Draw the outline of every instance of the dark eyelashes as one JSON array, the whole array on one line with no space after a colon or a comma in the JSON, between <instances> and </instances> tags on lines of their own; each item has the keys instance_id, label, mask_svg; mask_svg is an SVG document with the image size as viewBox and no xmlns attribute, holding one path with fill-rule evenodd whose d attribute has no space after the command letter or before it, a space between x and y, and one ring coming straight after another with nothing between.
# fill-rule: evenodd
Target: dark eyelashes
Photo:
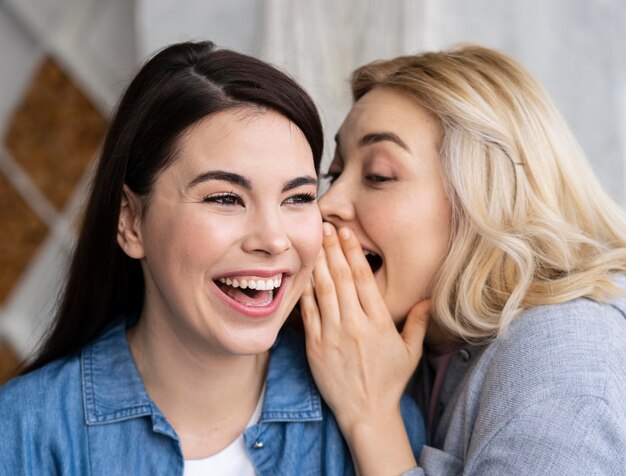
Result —
<instances>
[{"instance_id":1,"label":"dark eyelashes","mask_svg":"<svg viewBox=\"0 0 626 476\"><path fill-rule=\"evenodd\" d=\"M215 203L224 206L244 206L244 202L242 198L236 194L231 192L232 193L222 193L206 196L201 200L205 203ZM287 198L285 202L289 204L302 205L314 202L318 199L315 194L307 192L294 195Z\"/></svg>"},{"instance_id":2,"label":"dark eyelashes","mask_svg":"<svg viewBox=\"0 0 626 476\"><path fill-rule=\"evenodd\" d=\"M378 184L388 182L393 180L393 177L384 176L375 174L369 174L364 177L365 180L371 183ZM322 175L322 178L329 181L331 185L338 179L342 172L330 172L330 171Z\"/></svg>"},{"instance_id":3,"label":"dark eyelashes","mask_svg":"<svg viewBox=\"0 0 626 476\"><path fill-rule=\"evenodd\" d=\"M383 183L392 180L392 179L393 178L384 176L373 174L366 176L366 179L371 182L376 183Z\"/></svg>"},{"instance_id":4,"label":"dark eyelashes","mask_svg":"<svg viewBox=\"0 0 626 476\"><path fill-rule=\"evenodd\" d=\"M216 203L222 205L242 205L243 203L242 199L235 193L230 192L228 193L221 193L208 196L205 197L201 200L205 203Z\"/></svg>"},{"instance_id":5,"label":"dark eyelashes","mask_svg":"<svg viewBox=\"0 0 626 476\"><path fill-rule=\"evenodd\" d=\"M306 204L311 203L317 200L317 196L315 194L311 193L301 193L288 198L286 201L293 204Z\"/></svg>"}]
</instances>

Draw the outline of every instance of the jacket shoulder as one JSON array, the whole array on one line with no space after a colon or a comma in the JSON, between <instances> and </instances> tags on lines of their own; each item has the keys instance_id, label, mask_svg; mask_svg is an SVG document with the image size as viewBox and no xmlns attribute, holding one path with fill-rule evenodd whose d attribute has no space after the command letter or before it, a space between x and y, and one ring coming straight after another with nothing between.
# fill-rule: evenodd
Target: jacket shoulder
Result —
<instances>
[{"instance_id":1,"label":"jacket shoulder","mask_svg":"<svg viewBox=\"0 0 626 476\"><path fill-rule=\"evenodd\" d=\"M491 382L498 394L511 392L529 399L578 395L584 395L605 398L608 387L613 384L626 388L626 317L620 309L612 304L600 303L585 299L579 299L562 304L538 307L526 311L516 318L506 332L489 344L484 353L482 370L487 383Z\"/></svg>"},{"instance_id":2,"label":"jacket shoulder","mask_svg":"<svg viewBox=\"0 0 626 476\"><path fill-rule=\"evenodd\" d=\"M71 357L54 361L32 372L12 379L0 387L0 420L5 423L10 419L36 419L40 416L43 420L50 410L58 411L59 407L70 405L74 403L75 398L80 398L80 365L78 357Z\"/></svg>"},{"instance_id":3,"label":"jacket shoulder","mask_svg":"<svg viewBox=\"0 0 626 476\"><path fill-rule=\"evenodd\" d=\"M11 380L0 388L0 420L3 430L0 440L0 474L88 474L86 427L82 399L79 357L72 357L52 362L37 370Z\"/></svg>"}]
</instances>

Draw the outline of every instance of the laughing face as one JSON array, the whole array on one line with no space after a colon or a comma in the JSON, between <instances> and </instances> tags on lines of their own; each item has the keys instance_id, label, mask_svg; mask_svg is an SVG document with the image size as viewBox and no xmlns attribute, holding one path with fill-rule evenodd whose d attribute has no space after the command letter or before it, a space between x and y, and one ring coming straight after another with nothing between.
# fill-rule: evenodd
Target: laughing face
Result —
<instances>
[{"instance_id":1,"label":"laughing face","mask_svg":"<svg viewBox=\"0 0 626 476\"><path fill-rule=\"evenodd\" d=\"M176 160L159 175L142 213L135 213L136 244L122 246L128 255L141 260L146 285L145 300L141 320L155 331L169 335L191 347L212 353L246 355L264 352L272 345L280 328L300 295L321 245L321 217L316 201L316 175L311 149L301 130L277 112L238 109L212 115L190 128L180 139Z\"/></svg>"},{"instance_id":2,"label":"laughing face","mask_svg":"<svg viewBox=\"0 0 626 476\"><path fill-rule=\"evenodd\" d=\"M401 92L383 88L375 88L357 101L338 132L335 157L329 169L332 185L319 202L324 219L337 227L346 226L353 229L374 272L379 289L390 312L396 322L402 321L414 304L430 296L433 279L446 254L450 235L451 210L442 179L438 149L441 131L434 117Z\"/></svg>"}]
</instances>

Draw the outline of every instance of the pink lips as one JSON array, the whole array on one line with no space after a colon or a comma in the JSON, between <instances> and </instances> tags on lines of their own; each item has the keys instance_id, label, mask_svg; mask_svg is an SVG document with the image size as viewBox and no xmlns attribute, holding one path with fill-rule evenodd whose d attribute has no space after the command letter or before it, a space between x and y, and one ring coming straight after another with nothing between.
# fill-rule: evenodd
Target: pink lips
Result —
<instances>
[{"instance_id":1,"label":"pink lips","mask_svg":"<svg viewBox=\"0 0 626 476\"><path fill-rule=\"evenodd\" d=\"M272 302L266 306L252 306L246 305L230 297L221 290L214 281L212 283L218 296L231 308L237 312L251 318L261 318L268 317L276 313L282 301L286 282L290 276L283 271L246 270L235 273L232 273L228 276L256 276L262 278L272 277L282 273L282 282L278 290L274 290Z\"/></svg>"}]
</instances>

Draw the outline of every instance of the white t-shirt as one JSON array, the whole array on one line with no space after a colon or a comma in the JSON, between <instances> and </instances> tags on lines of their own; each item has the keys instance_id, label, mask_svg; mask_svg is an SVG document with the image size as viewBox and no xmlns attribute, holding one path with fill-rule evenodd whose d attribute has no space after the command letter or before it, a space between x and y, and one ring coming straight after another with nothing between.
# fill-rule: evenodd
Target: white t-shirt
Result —
<instances>
[{"instance_id":1,"label":"white t-shirt","mask_svg":"<svg viewBox=\"0 0 626 476\"><path fill-rule=\"evenodd\" d=\"M256 472L253 464L246 450L243 433L228 446L221 451L204 459L192 460L184 460L184 476L256 476ZM247 428L257 423L261 413L265 387L263 391L252 416L246 427Z\"/></svg>"}]
</instances>

